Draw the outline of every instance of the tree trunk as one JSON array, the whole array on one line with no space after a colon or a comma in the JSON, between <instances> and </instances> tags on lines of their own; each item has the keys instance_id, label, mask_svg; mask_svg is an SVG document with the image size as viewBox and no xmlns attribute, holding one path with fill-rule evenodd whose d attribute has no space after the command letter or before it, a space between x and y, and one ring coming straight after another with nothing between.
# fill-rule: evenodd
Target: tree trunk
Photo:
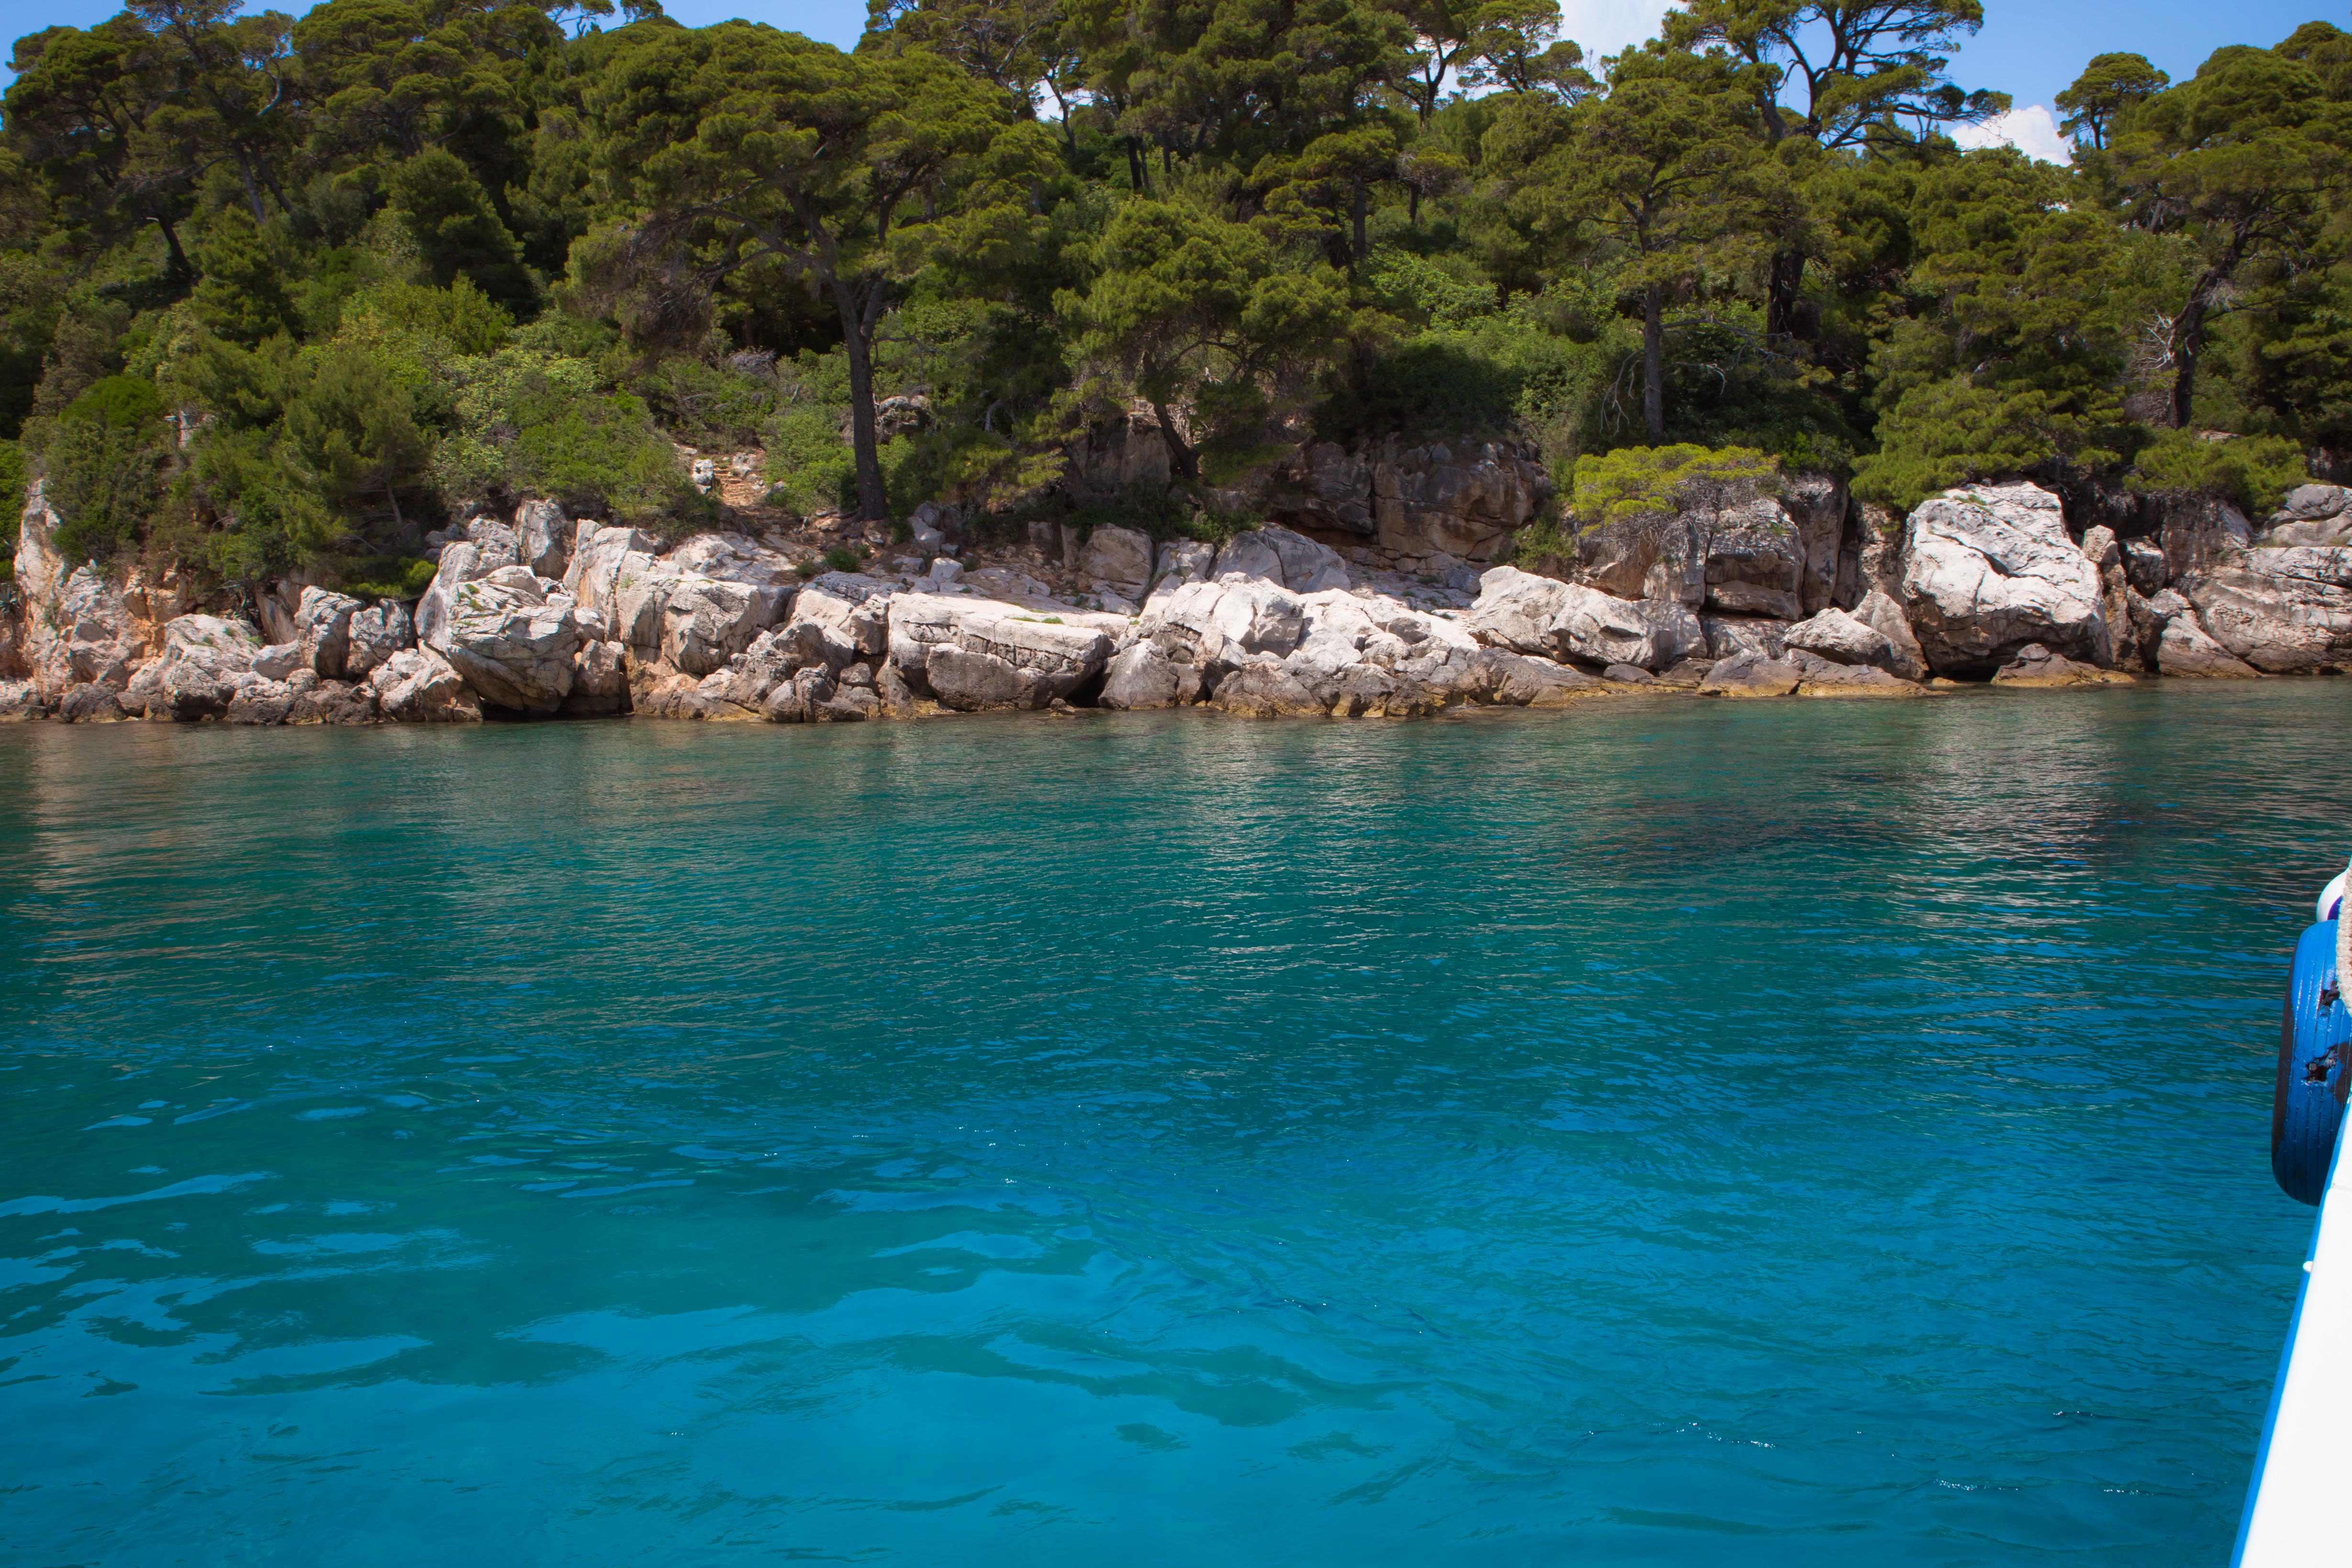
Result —
<instances>
[{"instance_id":1,"label":"tree trunk","mask_svg":"<svg viewBox=\"0 0 2352 1568\"><path fill-rule=\"evenodd\" d=\"M1803 273L1806 258L1803 251L1783 250L1775 252L1769 261L1765 329L1769 337L1787 338L1796 336L1798 306L1801 299Z\"/></svg>"},{"instance_id":2,"label":"tree trunk","mask_svg":"<svg viewBox=\"0 0 2352 1568\"><path fill-rule=\"evenodd\" d=\"M1663 289L1654 284L1643 291L1643 417L1652 444L1663 442L1664 432L1663 405L1664 369L1663 345Z\"/></svg>"},{"instance_id":3,"label":"tree trunk","mask_svg":"<svg viewBox=\"0 0 2352 1568\"><path fill-rule=\"evenodd\" d=\"M2169 417L2173 427L2185 429L2190 426L2195 384L2210 300L2224 279L2216 271L2210 271L2199 280L2182 311L2174 319L2169 334L2169 348L2176 371L2170 396Z\"/></svg>"},{"instance_id":4,"label":"tree trunk","mask_svg":"<svg viewBox=\"0 0 2352 1568\"><path fill-rule=\"evenodd\" d=\"M1180 435L1165 404L1155 400L1151 405L1171 455L1171 464L1180 479L1196 479L1199 475L1197 455Z\"/></svg>"},{"instance_id":5,"label":"tree trunk","mask_svg":"<svg viewBox=\"0 0 2352 1568\"><path fill-rule=\"evenodd\" d=\"M169 259L169 271L173 279L183 281L194 278L194 271L177 236L174 225L167 218L160 216L154 218L166 242Z\"/></svg>"},{"instance_id":6,"label":"tree trunk","mask_svg":"<svg viewBox=\"0 0 2352 1568\"><path fill-rule=\"evenodd\" d=\"M1130 172L1131 190L1138 195L1149 195L1151 189L1148 171L1138 139L1130 136L1125 139Z\"/></svg>"},{"instance_id":7,"label":"tree trunk","mask_svg":"<svg viewBox=\"0 0 2352 1568\"><path fill-rule=\"evenodd\" d=\"M845 347L850 381L852 440L855 460L859 520L884 522L888 517L887 497L879 463L871 361L871 325L858 309L853 289L837 280L831 286L845 331Z\"/></svg>"},{"instance_id":8,"label":"tree trunk","mask_svg":"<svg viewBox=\"0 0 2352 1568\"><path fill-rule=\"evenodd\" d=\"M1368 261L1367 216L1368 205L1366 181L1359 174L1353 178L1351 195L1351 265L1360 269Z\"/></svg>"}]
</instances>

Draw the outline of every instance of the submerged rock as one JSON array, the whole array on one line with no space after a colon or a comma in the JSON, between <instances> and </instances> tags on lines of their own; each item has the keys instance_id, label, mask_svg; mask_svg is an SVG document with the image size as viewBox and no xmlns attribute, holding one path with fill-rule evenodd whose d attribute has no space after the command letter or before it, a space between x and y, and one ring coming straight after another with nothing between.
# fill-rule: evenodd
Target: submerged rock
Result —
<instances>
[{"instance_id":1,"label":"submerged rock","mask_svg":"<svg viewBox=\"0 0 2352 1568\"><path fill-rule=\"evenodd\" d=\"M2066 658L2041 644L2030 644L2019 651L2015 658L1994 674L1991 683L2001 688L2032 688L2093 687L2131 683L2129 675Z\"/></svg>"}]
</instances>

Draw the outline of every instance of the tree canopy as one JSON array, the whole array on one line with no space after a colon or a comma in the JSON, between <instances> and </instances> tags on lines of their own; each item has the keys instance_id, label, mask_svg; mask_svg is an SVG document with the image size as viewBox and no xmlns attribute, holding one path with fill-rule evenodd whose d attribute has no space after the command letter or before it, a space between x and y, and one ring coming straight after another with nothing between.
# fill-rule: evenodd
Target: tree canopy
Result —
<instances>
[{"instance_id":1,"label":"tree canopy","mask_svg":"<svg viewBox=\"0 0 2352 1568\"><path fill-rule=\"evenodd\" d=\"M20 37L0 121L0 472L43 477L79 552L160 553L219 578L396 558L467 504L537 493L658 529L707 521L679 451L751 452L792 506L886 521L934 499L1011 516L1055 505L1070 446L1104 421L1130 418L1165 439L1176 493L1129 497L1139 515L1186 517L1206 491L1302 439L1514 437L1543 451L1565 499L1609 476L1681 470L1697 453L1850 476L1860 494L1900 507L1943 485L2012 474L2068 485L2204 489L2252 505L2295 477L2352 461L2352 35L2314 20L2272 47L2229 47L2179 82L2132 52L2098 53L2057 100L2074 155L2063 167L1952 137L2009 107L1998 88L1956 79L1954 51L1985 19L1978 0L1693 0L1649 44L1589 61L1551 0L875 0L855 50L742 21L688 29L646 0L328 0L299 17L217 0L141 0L108 21Z\"/></svg>"}]
</instances>

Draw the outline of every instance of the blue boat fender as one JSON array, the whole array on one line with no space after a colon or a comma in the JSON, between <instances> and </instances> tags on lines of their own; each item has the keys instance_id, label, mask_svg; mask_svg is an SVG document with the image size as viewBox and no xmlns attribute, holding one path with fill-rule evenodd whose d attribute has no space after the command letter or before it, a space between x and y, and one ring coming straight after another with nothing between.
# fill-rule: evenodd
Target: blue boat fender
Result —
<instances>
[{"instance_id":1,"label":"blue boat fender","mask_svg":"<svg viewBox=\"0 0 2352 1568\"><path fill-rule=\"evenodd\" d=\"M2342 994L2338 967L2339 920L2332 919L2307 927L2296 944L2284 1005L2274 1093L2272 1143L2273 1172L2280 1187L2290 1196L2313 1206L2321 1203L2352 1082L2352 1015Z\"/></svg>"}]
</instances>

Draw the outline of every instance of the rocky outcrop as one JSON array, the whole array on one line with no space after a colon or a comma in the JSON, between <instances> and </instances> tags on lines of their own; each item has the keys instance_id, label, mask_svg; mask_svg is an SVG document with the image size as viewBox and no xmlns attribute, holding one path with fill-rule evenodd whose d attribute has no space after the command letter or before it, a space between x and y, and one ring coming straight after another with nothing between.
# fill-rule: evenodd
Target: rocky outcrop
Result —
<instances>
[{"instance_id":1,"label":"rocky outcrop","mask_svg":"<svg viewBox=\"0 0 2352 1568\"><path fill-rule=\"evenodd\" d=\"M481 711L465 679L432 647L413 647L400 650L370 674L368 689L384 719L407 723L479 721Z\"/></svg>"},{"instance_id":2,"label":"rocky outcrop","mask_svg":"<svg viewBox=\"0 0 2352 1568\"><path fill-rule=\"evenodd\" d=\"M352 614L346 624L343 676L353 681L364 680L395 654L416 644L414 620L405 604L387 598Z\"/></svg>"},{"instance_id":3,"label":"rocky outcrop","mask_svg":"<svg viewBox=\"0 0 2352 1568\"><path fill-rule=\"evenodd\" d=\"M2099 573L2067 533L2058 497L2032 484L1951 489L1924 503L1910 515L1903 591L1907 617L1933 672L1957 678L1984 677L2011 661L2028 646L2040 644L2058 655L2097 666L2111 664L2113 657Z\"/></svg>"},{"instance_id":4,"label":"rocky outcrop","mask_svg":"<svg viewBox=\"0 0 2352 1568\"><path fill-rule=\"evenodd\" d=\"M1927 696L1925 689L1913 681L1901 679L1873 664L1845 663L1829 659L1803 648L1790 647L1783 661L1797 668L1801 679L1795 695L1807 698L1906 699Z\"/></svg>"},{"instance_id":5,"label":"rocky outcrop","mask_svg":"<svg viewBox=\"0 0 2352 1568\"><path fill-rule=\"evenodd\" d=\"M1112 638L1102 625L1087 624L1087 617L1042 616L1003 602L956 596L906 594L889 598L886 632L890 660L913 689L955 710L1038 709L1071 695L1101 673L1112 649Z\"/></svg>"},{"instance_id":6,"label":"rocky outcrop","mask_svg":"<svg viewBox=\"0 0 2352 1568\"><path fill-rule=\"evenodd\" d=\"M1155 553L1152 540L1140 531L1113 526L1099 526L1091 531L1076 564L1081 581L1099 592L1108 592L1129 600L1141 601L1152 582Z\"/></svg>"},{"instance_id":7,"label":"rocky outcrop","mask_svg":"<svg viewBox=\"0 0 2352 1568\"><path fill-rule=\"evenodd\" d=\"M252 670L253 662L261 647L258 634L247 624L203 614L176 617L163 627L163 650L131 677L122 692L121 706L128 711L153 719L187 722L223 716L242 693L273 685Z\"/></svg>"},{"instance_id":8,"label":"rocky outcrop","mask_svg":"<svg viewBox=\"0 0 2352 1568\"><path fill-rule=\"evenodd\" d=\"M2163 617L2156 647L2157 668L2165 676L2193 679L2257 679L2261 672L2229 652L2203 631L2190 608L2180 601L2179 612ZM2167 591L2161 597L2177 601L2179 596Z\"/></svg>"},{"instance_id":9,"label":"rocky outcrop","mask_svg":"<svg viewBox=\"0 0 2352 1568\"><path fill-rule=\"evenodd\" d=\"M2142 647L2132 614L2133 591L2127 576L2123 548L2112 531L2103 525L2087 528L2081 542L2081 551L2099 573L2103 613L2108 629L2112 666L2128 670L2147 668L2147 649Z\"/></svg>"},{"instance_id":10,"label":"rocky outcrop","mask_svg":"<svg viewBox=\"0 0 2352 1568\"><path fill-rule=\"evenodd\" d=\"M340 679L346 676L351 617L363 608L357 598L314 586L303 588L292 620L304 663L322 679Z\"/></svg>"},{"instance_id":11,"label":"rocky outcrop","mask_svg":"<svg viewBox=\"0 0 2352 1568\"><path fill-rule=\"evenodd\" d=\"M448 597L446 613L425 640L488 704L526 712L556 712L569 693L582 638L572 596L520 564L501 567L485 576L458 583Z\"/></svg>"},{"instance_id":12,"label":"rocky outcrop","mask_svg":"<svg viewBox=\"0 0 2352 1568\"><path fill-rule=\"evenodd\" d=\"M823 661L836 672L859 660L877 659L887 653L889 646L889 602L895 586L886 581L856 574L827 573L814 578L796 596L788 633L822 650Z\"/></svg>"},{"instance_id":13,"label":"rocky outcrop","mask_svg":"<svg viewBox=\"0 0 2352 1568\"><path fill-rule=\"evenodd\" d=\"M1189 647L1171 652L1150 641L1139 641L1108 659L1098 700L1103 707L1118 710L1160 709L1192 704L1200 700L1203 687L1203 668L1192 663Z\"/></svg>"},{"instance_id":14,"label":"rocky outcrop","mask_svg":"<svg viewBox=\"0 0 2352 1568\"><path fill-rule=\"evenodd\" d=\"M1860 599L1852 613L1856 619L1886 637L1892 651L1885 668L1899 679L1915 681L1926 679L1928 673L1924 653L1899 603L1885 592L1874 587Z\"/></svg>"},{"instance_id":15,"label":"rocky outcrop","mask_svg":"<svg viewBox=\"0 0 2352 1568\"><path fill-rule=\"evenodd\" d=\"M1235 535L1218 551L1209 574L1218 581L1249 578L1273 583L1298 594L1349 587L1349 578L1345 562L1334 550L1289 529L1271 524Z\"/></svg>"},{"instance_id":16,"label":"rocky outcrop","mask_svg":"<svg viewBox=\"0 0 2352 1568\"><path fill-rule=\"evenodd\" d=\"M1788 481L1780 493L1590 528L1578 534L1577 581L1621 598L1675 600L1716 616L1795 621L1831 605L1836 596L1842 547L1846 537L1848 504L1843 483L1824 476L1801 475Z\"/></svg>"},{"instance_id":17,"label":"rocky outcrop","mask_svg":"<svg viewBox=\"0 0 2352 1568\"><path fill-rule=\"evenodd\" d=\"M2066 658L2040 644L2028 644L1993 675L1990 681L1997 688L2045 688L2095 687L2131 683L2128 674Z\"/></svg>"},{"instance_id":18,"label":"rocky outcrop","mask_svg":"<svg viewBox=\"0 0 2352 1568\"><path fill-rule=\"evenodd\" d=\"M1734 698L1765 698L1794 695L1804 676L1799 667L1784 659L1774 659L1757 652L1744 652L1717 662L1697 689L1701 696Z\"/></svg>"},{"instance_id":19,"label":"rocky outcrop","mask_svg":"<svg viewBox=\"0 0 2352 1568\"><path fill-rule=\"evenodd\" d=\"M2244 549L2181 575L2178 590L2194 605L2203 631L2232 656L2268 673L2310 673L2352 668L2352 547L2297 547Z\"/></svg>"},{"instance_id":20,"label":"rocky outcrop","mask_svg":"<svg viewBox=\"0 0 2352 1568\"><path fill-rule=\"evenodd\" d=\"M1305 445L1282 468L1269 497L1272 513L1293 527L1361 542L1408 566L1494 561L1513 532L1535 518L1551 494L1549 479L1534 449L1509 442L1412 444L1391 437L1350 448L1328 442Z\"/></svg>"},{"instance_id":21,"label":"rocky outcrop","mask_svg":"<svg viewBox=\"0 0 2352 1568\"><path fill-rule=\"evenodd\" d=\"M1892 671L1897 658L1891 640L1876 628L1843 611L1830 607L1789 628L1784 637L1784 647L1800 649L1837 664L1868 666Z\"/></svg>"},{"instance_id":22,"label":"rocky outcrop","mask_svg":"<svg viewBox=\"0 0 2352 1568\"><path fill-rule=\"evenodd\" d=\"M1696 616L1680 604L1620 599L1583 585L1537 576L1508 566L1492 569L1482 576L1479 597L1463 622L1480 643L1517 652L1597 665L1629 664L1654 672L1706 649L1706 638Z\"/></svg>"}]
</instances>

